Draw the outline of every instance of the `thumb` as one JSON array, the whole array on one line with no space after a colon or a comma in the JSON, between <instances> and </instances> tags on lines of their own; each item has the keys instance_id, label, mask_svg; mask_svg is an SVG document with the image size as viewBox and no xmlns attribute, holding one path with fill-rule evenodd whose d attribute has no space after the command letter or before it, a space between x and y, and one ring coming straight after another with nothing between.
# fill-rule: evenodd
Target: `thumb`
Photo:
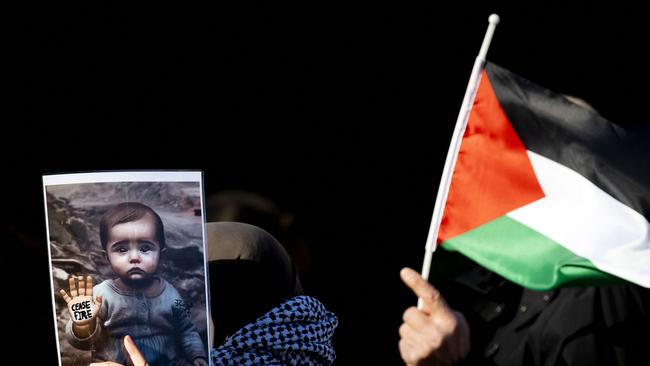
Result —
<instances>
[{"instance_id":1,"label":"thumb","mask_svg":"<svg viewBox=\"0 0 650 366\"><path fill-rule=\"evenodd\" d=\"M138 366L148 366L148 364L130 336L126 335L124 338L124 346L127 352L127 358L130 362L129 361L129 365Z\"/></svg>"},{"instance_id":2,"label":"thumb","mask_svg":"<svg viewBox=\"0 0 650 366\"><path fill-rule=\"evenodd\" d=\"M429 282L423 279L419 273L409 268L404 268L400 271L400 275L403 281L423 302L425 307L424 311L430 314L440 312L451 312L445 301L438 290L433 287Z\"/></svg>"}]
</instances>

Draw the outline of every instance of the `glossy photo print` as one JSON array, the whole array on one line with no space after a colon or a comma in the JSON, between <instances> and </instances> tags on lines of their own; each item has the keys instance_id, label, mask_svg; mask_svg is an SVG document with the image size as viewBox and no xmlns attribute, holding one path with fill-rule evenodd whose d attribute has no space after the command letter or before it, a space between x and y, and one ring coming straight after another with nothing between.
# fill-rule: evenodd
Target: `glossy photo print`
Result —
<instances>
[{"instance_id":1,"label":"glossy photo print","mask_svg":"<svg viewBox=\"0 0 650 366\"><path fill-rule=\"evenodd\" d=\"M123 350L123 340L127 335L134 341L150 365L208 365L208 303L204 230L202 173L193 171L160 172L118 172L54 175L43 176L53 304L60 366L87 365L92 362L110 361L125 365L129 363Z\"/></svg>"}]
</instances>

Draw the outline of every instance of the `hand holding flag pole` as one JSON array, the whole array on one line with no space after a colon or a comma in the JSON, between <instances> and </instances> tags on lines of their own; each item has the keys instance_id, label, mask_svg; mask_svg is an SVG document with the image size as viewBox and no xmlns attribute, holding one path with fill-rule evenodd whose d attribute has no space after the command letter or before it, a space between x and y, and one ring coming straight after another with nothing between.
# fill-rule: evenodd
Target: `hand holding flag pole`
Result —
<instances>
[{"instance_id":1,"label":"hand holding flag pole","mask_svg":"<svg viewBox=\"0 0 650 366\"><path fill-rule=\"evenodd\" d=\"M480 50L474 64L468 84L458 116L443 170L435 204L425 248L425 253L421 275L423 279L428 280L433 252L436 250L438 233L451 181L452 176L461 142L467 123L472 104L474 99L482 71L484 67L487 53L496 27L500 20L498 14L493 14L488 17L489 24ZM418 308L421 310L424 304L420 298L418 301Z\"/></svg>"}]
</instances>

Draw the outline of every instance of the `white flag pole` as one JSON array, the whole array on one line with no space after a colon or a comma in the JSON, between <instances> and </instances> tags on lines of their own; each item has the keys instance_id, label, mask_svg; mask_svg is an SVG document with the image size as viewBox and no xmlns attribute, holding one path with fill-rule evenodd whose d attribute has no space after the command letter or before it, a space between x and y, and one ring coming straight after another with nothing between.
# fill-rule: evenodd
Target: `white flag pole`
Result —
<instances>
[{"instance_id":1,"label":"white flag pole","mask_svg":"<svg viewBox=\"0 0 650 366\"><path fill-rule=\"evenodd\" d=\"M425 248L425 254L421 274L422 278L428 280L430 272L432 256L434 251L436 250L439 227L446 202L452 175L456 162L461 140L465 130L482 71L484 67L487 53L496 27L500 20L499 15L493 14L488 17L489 24L479 53L475 61L459 113L443 170L435 204ZM422 300L418 300L418 308L422 308Z\"/></svg>"}]
</instances>

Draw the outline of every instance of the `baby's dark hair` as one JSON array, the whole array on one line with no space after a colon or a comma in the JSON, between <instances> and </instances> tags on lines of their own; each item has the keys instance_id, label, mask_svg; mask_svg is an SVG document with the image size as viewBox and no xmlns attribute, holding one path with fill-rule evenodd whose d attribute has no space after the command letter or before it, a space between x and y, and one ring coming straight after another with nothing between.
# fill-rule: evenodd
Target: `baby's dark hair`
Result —
<instances>
[{"instance_id":1,"label":"baby's dark hair","mask_svg":"<svg viewBox=\"0 0 650 366\"><path fill-rule=\"evenodd\" d=\"M106 250L107 243L110 229L119 224L136 221L149 214L153 217L156 227L156 238L158 239L161 249L165 247L165 239L163 223L159 215L151 208L139 202L124 202L114 206L104 213L99 223L100 239L103 250Z\"/></svg>"}]
</instances>

